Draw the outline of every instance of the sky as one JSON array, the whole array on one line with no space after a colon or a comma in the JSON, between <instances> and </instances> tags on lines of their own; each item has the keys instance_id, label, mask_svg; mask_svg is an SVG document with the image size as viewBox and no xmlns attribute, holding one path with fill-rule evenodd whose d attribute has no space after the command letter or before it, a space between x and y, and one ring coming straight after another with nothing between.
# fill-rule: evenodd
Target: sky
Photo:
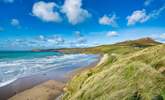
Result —
<instances>
[{"instance_id":1,"label":"sky","mask_svg":"<svg viewBox=\"0 0 165 100\"><path fill-rule=\"evenodd\" d=\"M161 42L165 42L165 0L0 0L0 50L25 50L38 49L59 48L82 47L87 47L105 44L110 44L126 40L131 40L146 37L150 37L156 40Z\"/></svg>"}]
</instances>

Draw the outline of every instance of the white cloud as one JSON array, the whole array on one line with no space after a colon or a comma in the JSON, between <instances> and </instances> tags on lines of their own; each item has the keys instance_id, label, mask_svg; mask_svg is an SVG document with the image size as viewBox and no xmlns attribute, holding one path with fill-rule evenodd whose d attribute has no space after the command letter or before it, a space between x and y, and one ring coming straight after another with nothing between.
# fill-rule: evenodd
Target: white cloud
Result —
<instances>
[{"instance_id":1,"label":"white cloud","mask_svg":"<svg viewBox=\"0 0 165 100\"><path fill-rule=\"evenodd\" d=\"M154 18L159 16L165 9L165 5L164 5L158 9L153 11L149 14L150 18Z\"/></svg>"},{"instance_id":2,"label":"white cloud","mask_svg":"<svg viewBox=\"0 0 165 100\"><path fill-rule=\"evenodd\" d=\"M54 35L55 36L49 37L48 36L47 41L51 43L58 44L63 44L65 41L62 37Z\"/></svg>"},{"instance_id":3,"label":"white cloud","mask_svg":"<svg viewBox=\"0 0 165 100\"><path fill-rule=\"evenodd\" d=\"M86 44L87 41L85 37L81 37L79 38L78 38L76 42L79 44Z\"/></svg>"},{"instance_id":4,"label":"white cloud","mask_svg":"<svg viewBox=\"0 0 165 100\"><path fill-rule=\"evenodd\" d=\"M160 35L160 39L161 39L165 40L165 33L164 33Z\"/></svg>"},{"instance_id":5,"label":"white cloud","mask_svg":"<svg viewBox=\"0 0 165 100\"><path fill-rule=\"evenodd\" d=\"M54 35L54 36L47 37L42 35L39 35L37 38L37 42L43 42L44 46L46 44L47 45L48 44L53 45L57 44L61 44L65 41L64 40L62 37Z\"/></svg>"},{"instance_id":6,"label":"white cloud","mask_svg":"<svg viewBox=\"0 0 165 100\"><path fill-rule=\"evenodd\" d=\"M128 16L127 17L128 23L127 24L128 26L133 25L137 23L143 23L149 20L150 19L158 17L165 9L165 5L164 5L158 9L154 10L151 12L147 14L146 10L145 9L141 10L137 10L132 13L132 15Z\"/></svg>"},{"instance_id":7,"label":"white cloud","mask_svg":"<svg viewBox=\"0 0 165 100\"><path fill-rule=\"evenodd\" d=\"M75 31L75 34L77 38L82 37L83 37L83 36L80 31Z\"/></svg>"},{"instance_id":8,"label":"white cloud","mask_svg":"<svg viewBox=\"0 0 165 100\"><path fill-rule=\"evenodd\" d=\"M142 9L144 10L137 10L132 13L132 15L127 17L128 23L127 22L128 27L129 25L133 25L139 22L142 23L147 21L148 19L149 21L149 17L146 13L146 10Z\"/></svg>"},{"instance_id":9,"label":"white cloud","mask_svg":"<svg viewBox=\"0 0 165 100\"><path fill-rule=\"evenodd\" d=\"M61 48L72 47L84 47L88 46L87 41L85 37L81 35L77 37L77 35L75 39L66 41L63 37L55 35L48 36L42 35L38 35L38 36L30 38L23 38L11 40L9 41L10 40L5 40L9 42L4 42L2 43L7 43L13 47L17 46L18 47L22 48L26 49L25 48L29 49L34 48L59 48L63 47Z\"/></svg>"},{"instance_id":10,"label":"white cloud","mask_svg":"<svg viewBox=\"0 0 165 100\"><path fill-rule=\"evenodd\" d=\"M82 22L87 18L91 16L91 15L87 10L82 8L82 0L65 0L63 7L62 5L62 10L61 11L65 14L66 14L67 17L69 22L74 25Z\"/></svg>"},{"instance_id":11,"label":"white cloud","mask_svg":"<svg viewBox=\"0 0 165 100\"><path fill-rule=\"evenodd\" d=\"M82 35L80 31L75 31L75 36L76 36L75 40L71 41L67 43L67 46L72 47L85 47L89 44L87 44L87 39Z\"/></svg>"},{"instance_id":12,"label":"white cloud","mask_svg":"<svg viewBox=\"0 0 165 100\"><path fill-rule=\"evenodd\" d=\"M45 36L41 35L39 35L37 39L41 41L44 41L45 40Z\"/></svg>"},{"instance_id":13,"label":"white cloud","mask_svg":"<svg viewBox=\"0 0 165 100\"><path fill-rule=\"evenodd\" d=\"M55 4L57 3L51 2L47 3L43 1L38 1L40 2L36 2L33 6L32 12L34 16L38 17L39 18L44 21L49 22L60 22L62 20L58 12L54 11L54 8L58 8L59 7Z\"/></svg>"},{"instance_id":14,"label":"white cloud","mask_svg":"<svg viewBox=\"0 0 165 100\"><path fill-rule=\"evenodd\" d=\"M80 44L85 44L87 42L86 38L82 35L80 31L76 31L75 34L76 35L76 39L75 43Z\"/></svg>"},{"instance_id":15,"label":"white cloud","mask_svg":"<svg viewBox=\"0 0 165 100\"><path fill-rule=\"evenodd\" d=\"M118 32L114 31L108 31L107 34L108 37L113 37L118 36Z\"/></svg>"},{"instance_id":16,"label":"white cloud","mask_svg":"<svg viewBox=\"0 0 165 100\"><path fill-rule=\"evenodd\" d=\"M38 47L37 48L43 47L50 48L56 48L56 47L64 45L65 41L62 37L54 35L53 36L49 36L39 35L39 36L31 38L32 39L18 39L11 43L19 46L25 46L23 47L27 46L26 47L34 48Z\"/></svg>"},{"instance_id":17,"label":"white cloud","mask_svg":"<svg viewBox=\"0 0 165 100\"><path fill-rule=\"evenodd\" d=\"M18 19L12 19L11 21L11 25L13 26L17 26L16 27L20 26L20 23Z\"/></svg>"},{"instance_id":18,"label":"white cloud","mask_svg":"<svg viewBox=\"0 0 165 100\"><path fill-rule=\"evenodd\" d=\"M116 15L114 13L112 16L108 16L106 15L102 16L99 20L99 24L104 25L110 25L114 27L118 26L117 25L116 19L117 19Z\"/></svg>"}]
</instances>

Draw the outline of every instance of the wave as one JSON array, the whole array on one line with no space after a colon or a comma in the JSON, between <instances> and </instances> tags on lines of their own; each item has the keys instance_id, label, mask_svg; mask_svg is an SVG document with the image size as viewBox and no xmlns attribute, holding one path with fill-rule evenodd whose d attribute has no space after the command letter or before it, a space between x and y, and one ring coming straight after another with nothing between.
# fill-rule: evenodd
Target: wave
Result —
<instances>
[{"instance_id":1,"label":"wave","mask_svg":"<svg viewBox=\"0 0 165 100\"><path fill-rule=\"evenodd\" d=\"M5 81L6 82L1 82L0 85L0 87L3 87L17 80L17 78L13 78L13 79Z\"/></svg>"},{"instance_id":2,"label":"wave","mask_svg":"<svg viewBox=\"0 0 165 100\"><path fill-rule=\"evenodd\" d=\"M0 61L0 87L11 83L19 78L35 74L42 72L48 71L51 70L56 70L64 68L87 66L93 62L97 61L98 57L98 55L94 55L78 54L67 54L69 55L64 55L60 56L54 55L45 57L29 59L24 59L8 60Z\"/></svg>"}]
</instances>

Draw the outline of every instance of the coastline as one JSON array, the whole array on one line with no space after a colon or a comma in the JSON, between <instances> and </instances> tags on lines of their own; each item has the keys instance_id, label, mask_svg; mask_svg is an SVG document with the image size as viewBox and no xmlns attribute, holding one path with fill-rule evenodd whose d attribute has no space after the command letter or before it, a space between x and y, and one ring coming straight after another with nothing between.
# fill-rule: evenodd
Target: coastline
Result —
<instances>
[{"instance_id":1,"label":"coastline","mask_svg":"<svg viewBox=\"0 0 165 100\"><path fill-rule=\"evenodd\" d=\"M53 92L53 94L51 93L47 95L51 95L50 97L54 96L57 97L63 92L63 88L66 83L77 73L95 66L99 63L102 57L100 54L97 61L87 66L82 67L73 69L73 70L66 75L62 76L57 75L60 73L64 73L63 71L59 71L59 73L54 73L54 71L52 71L35 75L34 75L27 77L21 78L11 84L7 85L8 86L2 87L0 89L0 95L1 93L0 100L5 100L9 98L11 99L9 100L20 100L18 99L12 99L15 97L20 97L19 93L20 94L22 95L26 94L30 94L25 92L31 90L33 91L33 89L36 90L41 90L39 89L43 87L46 86L41 84L47 84L57 91L59 92ZM48 89L48 91L52 89L50 88L51 89L45 88L43 89L46 90ZM60 90L56 90L57 87ZM63 85L59 87L58 85ZM43 95L42 92L41 94ZM39 95L38 93L37 95ZM20 99L22 100L22 98ZM35 98L34 100L36 100ZM44 98L43 100L45 100Z\"/></svg>"},{"instance_id":2,"label":"coastline","mask_svg":"<svg viewBox=\"0 0 165 100\"><path fill-rule=\"evenodd\" d=\"M6 100L11 97L24 91L38 85L48 81L50 80L54 80L64 83L68 80L63 76L57 75L64 72L62 71L58 71L58 74L57 72L55 73L53 69L52 71L41 73L34 75L29 76L17 79L17 80L12 83L7 85L3 87L0 87L0 100Z\"/></svg>"},{"instance_id":3,"label":"coastline","mask_svg":"<svg viewBox=\"0 0 165 100\"><path fill-rule=\"evenodd\" d=\"M68 81L72 79L72 78L78 74L83 72L84 71L89 70L89 69L97 66L98 64L98 62L99 64L102 58L102 56L101 56L97 59L99 60L93 63L88 66L78 68L72 71L65 76L66 78L67 80L68 78Z\"/></svg>"},{"instance_id":4,"label":"coastline","mask_svg":"<svg viewBox=\"0 0 165 100\"><path fill-rule=\"evenodd\" d=\"M40 84L34 86L33 88L27 89L24 91L17 94L10 98L8 99L11 100L53 100L57 98L63 94L65 85L66 85L68 81L72 79L75 75L79 74L79 73L94 67L99 63L102 58L101 56L100 56L97 61L93 63L88 66L82 67L83 68L78 68L74 70L66 75L65 76L65 80L61 79L63 80L50 80ZM45 84L47 84L46 86L45 88Z\"/></svg>"}]
</instances>

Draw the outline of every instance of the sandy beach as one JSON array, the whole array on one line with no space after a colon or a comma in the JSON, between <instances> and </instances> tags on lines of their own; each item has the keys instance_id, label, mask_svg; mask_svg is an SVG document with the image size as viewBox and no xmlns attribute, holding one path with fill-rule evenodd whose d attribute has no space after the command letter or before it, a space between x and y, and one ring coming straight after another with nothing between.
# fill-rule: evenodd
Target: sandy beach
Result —
<instances>
[{"instance_id":1,"label":"sandy beach","mask_svg":"<svg viewBox=\"0 0 165 100\"><path fill-rule=\"evenodd\" d=\"M26 91L20 93L15 96L14 96L8 100L53 100L63 92L63 87L64 89L65 84L61 82L53 80L49 80L51 81L48 81L39 85L36 86L31 89L27 89Z\"/></svg>"},{"instance_id":2,"label":"sandy beach","mask_svg":"<svg viewBox=\"0 0 165 100\"><path fill-rule=\"evenodd\" d=\"M79 73L83 71L93 67L96 66L105 59L105 54L104 56L100 56L100 57L97 62L93 63L88 66L83 67L79 68L77 68L73 70L68 73L65 73L65 71L63 70L57 72L59 73L55 73L53 70L48 72L35 75L27 77L26 77L19 79L11 84L7 85L8 86L2 87L0 89L0 100L6 100L9 98L10 98L9 100L55 100L52 98L57 98L61 93L62 95L63 89L65 85L68 81L69 80L74 76ZM59 75L60 73L64 73L66 74L64 76ZM40 98L41 99L36 99L36 98Z\"/></svg>"},{"instance_id":3,"label":"sandy beach","mask_svg":"<svg viewBox=\"0 0 165 100\"><path fill-rule=\"evenodd\" d=\"M6 86L2 87L0 87L0 100L6 100L10 97L23 91L31 88L37 85L45 82L51 80L55 80L63 83L67 82L68 79L64 76L60 76L62 75L59 73L63 73L66 71L58 71L58 72L53 70L48 72L47 72L34 75L26 77L21 78Z\"/></svg>"}]
</instances>

